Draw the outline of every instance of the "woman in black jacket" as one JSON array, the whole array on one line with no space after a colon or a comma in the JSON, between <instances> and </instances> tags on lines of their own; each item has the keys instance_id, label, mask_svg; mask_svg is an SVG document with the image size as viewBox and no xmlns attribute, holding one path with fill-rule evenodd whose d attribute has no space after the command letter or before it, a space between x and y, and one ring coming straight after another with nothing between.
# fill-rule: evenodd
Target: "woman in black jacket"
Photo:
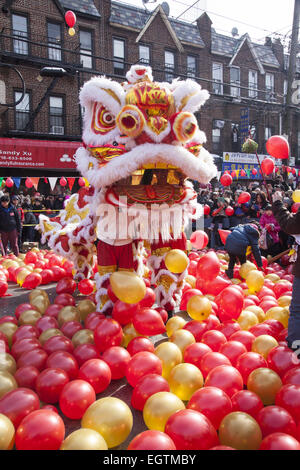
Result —
<instances>
[{"instance_id":1,"label":"woman in black jacket","mask_svg":"<svg viewBox=\"0 0 300 470\"><path fill-rule=\"evenodd\" d=\"M20 255L19 254L18 239L18 233L20 233L21 228L21 224L18 212L16 208L10 203L10 198L7 196L2 196L0 200L0 233L3 245L4 253L7 254L8 241L11 249L16 256Z\"/></svg>"}]
</instances>

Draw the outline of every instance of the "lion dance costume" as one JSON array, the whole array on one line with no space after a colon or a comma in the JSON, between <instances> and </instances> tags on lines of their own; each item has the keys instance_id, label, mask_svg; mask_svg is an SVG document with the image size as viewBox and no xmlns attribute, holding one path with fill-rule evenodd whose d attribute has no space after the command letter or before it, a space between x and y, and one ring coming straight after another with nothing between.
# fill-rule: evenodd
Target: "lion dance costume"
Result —
<instances>
[{"instance_id":1,"label":"lion dance costume","mask_svg":"<svg viewBox=\"0 0 300 470\"><path fill-rule=\"evenodd\" d=\"M83 144L76 152L77 169L88 182L90 186L82 188L70 198L58 217L50 219L41 215L38 227L42 233L42 240L58 253L74 262L77 280L90 277L92 273L95 242L98 238L97 253L96 296L98 312L109 313L113 305L106 293L111 273L117 270L134 270L141 277L151 273L151 284L155 287L157 304L171 311L179 304L186 271L180 274L170 273L163 260L169 251L176 248L186 250L186 240L184 229L191 219L198 218L202 213L202 207L197 202L197 196L189 179L206 184L217 174L211 155L202 147L206 140L204 133L200 131L194 115L209 97L209 93L193 80L175 80L171 83L160 83L153 81L151 68L135 64L126 75L127 82L121 84L99 75L85 83L80 92L80 103L85 108L84 117Z\"/></svg>"}]
</instances>

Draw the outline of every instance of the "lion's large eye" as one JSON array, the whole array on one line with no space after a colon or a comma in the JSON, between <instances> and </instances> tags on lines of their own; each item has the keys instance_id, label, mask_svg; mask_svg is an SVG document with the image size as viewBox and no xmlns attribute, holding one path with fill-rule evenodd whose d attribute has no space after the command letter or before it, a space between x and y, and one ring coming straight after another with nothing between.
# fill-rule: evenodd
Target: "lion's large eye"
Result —
<instances>
[{"instance_id":1,"label":"lion's large eye","mask_svg":"<svg viewBox=\"0 0 300 470\"><path fill-rule=\"evenodd\" d=\"M105 134L109 132L114 129L116 125L115 120L115 116L110 112L103 106L100 104L95 103L93 113L92 128L95 133L98 133Z\"/></svg>"}]
</instances>

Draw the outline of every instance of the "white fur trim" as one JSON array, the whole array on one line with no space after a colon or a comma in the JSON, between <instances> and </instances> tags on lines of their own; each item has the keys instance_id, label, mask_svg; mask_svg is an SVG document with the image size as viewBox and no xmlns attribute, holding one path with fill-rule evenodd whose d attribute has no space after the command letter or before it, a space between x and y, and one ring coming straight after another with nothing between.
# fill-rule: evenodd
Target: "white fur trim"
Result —
<instances>
[{"instance_id":1,"label":"white fur trim","mask_svg":"<svg viewBox=\"0 0 300 470\"><path fill-rule=\"evenodd\" d=\"M117 82L102 76L101 77L95 76L83 85L79 96L81 105L88 107L92 104L90 103L98 102L102 103L106 108L114 114L117 115L120 110L124 104L125 93L121 85Z\"/></svg>"},{"instance_id":2,"label":"white fur trim","mask_svg":"<svg viewBox=\"0 0 300 470\"><path fill-rule=\"evenodd\" d=\"M184 81L179 81L173 82L174 89L173 94L177 111L188 111L193 113L199 110L202 105L207 101L210 96L207 90L203 90L199 84L189 78L188 80ZM185 99L187 100L185 104Z\"/></svg>"}]
</instances>

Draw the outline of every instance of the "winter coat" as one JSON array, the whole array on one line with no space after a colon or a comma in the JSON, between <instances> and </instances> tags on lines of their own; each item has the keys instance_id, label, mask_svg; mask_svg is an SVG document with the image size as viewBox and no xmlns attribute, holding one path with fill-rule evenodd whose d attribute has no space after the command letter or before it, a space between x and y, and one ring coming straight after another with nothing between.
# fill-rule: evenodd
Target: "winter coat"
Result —
<instances>
[{"instance_id":1,"label":"winter coat","mask_svg":"<svg viewBox=\"0 0 300 470\"><path fill-rule=\"evenodd\" d=\"M21 229L21 224L18 212L16 208L10 204L7 208L4 208L0 203L0 231L6 232L10 232L16 229L19 233Z\"/></svg>"},{"instance_id":2,"label":"winter coat","mask_svg":"<svg viewBox=\"0 0 300 470\"><path fill-rule=\"evenodd\" d=\"M259 233L258 229L254 226L250 224L246 224L244 225L239 225L233 229L233 231L228 236L226 241L225 248L229 254L232 254L238 256L245 255L247 250L248 246L250 246L254 257L258 266L262 268L262 262L261 255L258 243L259 237Z\"/></svg>"}]
</instances>

